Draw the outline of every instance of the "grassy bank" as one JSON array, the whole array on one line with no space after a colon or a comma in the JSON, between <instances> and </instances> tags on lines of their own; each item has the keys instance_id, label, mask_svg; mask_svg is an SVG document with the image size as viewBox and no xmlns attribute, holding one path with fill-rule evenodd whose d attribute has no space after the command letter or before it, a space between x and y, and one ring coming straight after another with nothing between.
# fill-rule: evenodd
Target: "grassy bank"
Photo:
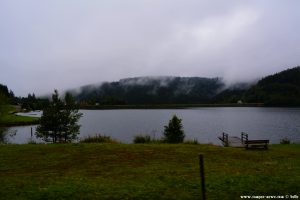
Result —
<instances>
[{"instance_id":1,"label":"grassy bank","mask_svg":"<svg viewBox=\"0 0 300 200\"><path fill-rule=\"evenodd\" d=\"M13 114L8 114L4 116L0 119L0 126L6 126L4 127L11 126L18 126L25 125L38 124L39 122L39 118L35 117L22 116L18 116Z\"/></svg>"},{"instance_id":2,"label":"grassy bank","mask_svg":"<svg viewBox=\"0 0 300 200\"><path fill-rule=\"evenodd\" d=\"M268 151L247 151L241 148L226 148L209 145L191 145L183 144L179 145L157 144L147 145L129 144L58 144L44 145L0 145L0 198L7 199L200 199L200 185L198 161L198 156L200 152L205 154L205 166L207 193L208 199L240 199L240 195L276 195L299 194L300 175L300 145L271 145Z\"/></svg>"},{"instance_id":3,"label":"grassy bank","mask_svg":"<svg viewBox=\"0 0 300 200\"><path fill-rule=\"evenodd\" d=\"M37 124L39 123L39 118L35 117L23 116L18 116L13 113L17 112L16 107L11 105L4 105L6 106L2 106L1 110L2 110L0 117L0 125L1 127L14 126L26 125Z\"/></svg>"}]
</instances>

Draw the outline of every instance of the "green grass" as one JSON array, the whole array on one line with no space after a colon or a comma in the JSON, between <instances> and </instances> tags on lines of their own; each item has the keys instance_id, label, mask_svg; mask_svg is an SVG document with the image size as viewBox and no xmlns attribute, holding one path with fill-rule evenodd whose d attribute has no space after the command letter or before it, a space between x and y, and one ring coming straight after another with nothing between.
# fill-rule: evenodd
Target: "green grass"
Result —
<instances>
[{"instance_id":1,"label":"green grass","mask_svg":"<svg viewBox=\"0 0 300 200\"><path fill-rule=\"evenodd\" d=\"M0 126L14 126L23 125L38 124L39 122L39 118L37 117L22 116L18 116L12 113L16 111L15 107L10 105L4 105L6 106L2 106L1 110L2 110L0 117Z\"/></svg>"},{"instance_id":2,"label":"green grass","mask_svg":"<svg viewBox=\"0 0 300 200\"><path fill-rule=\"evenodd\" d=\"M35 117L22 116L18 116L13 114L6 114L8 115L4 115L0 120L0 126L14 126L23 125L38 124L39 122L39 118Z\"/></svg>"},{"instance_id":3,"label":"green grass","mask_svg":"<svg viewBox=\"0 0 300 200\"><path fill-rule=\"evenodd\" d=\"M241 148L226 148L209 145L189 145L181 144L177 145L161 144L37 144L28 145L0 145L0 199L7 199L200 199L200 184L198 160L198 153L204 153L207 195L208 199L240 199L240 195L274 195L299 194L300 176L300 144L280 145L271 145L269 151L255 150L248 151Z\"/></svg>"}]
</instances>

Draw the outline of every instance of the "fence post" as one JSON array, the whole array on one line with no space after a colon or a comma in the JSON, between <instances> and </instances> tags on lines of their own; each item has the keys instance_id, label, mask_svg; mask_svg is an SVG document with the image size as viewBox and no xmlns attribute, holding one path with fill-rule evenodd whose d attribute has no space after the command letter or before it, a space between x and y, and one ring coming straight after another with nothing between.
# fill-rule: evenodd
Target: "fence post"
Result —
<instances>
[{"instance_id":1,"label":"fence post","mask_svg":"<svg viewBox=\"0 0 300 200\"><path fill-rule=\"evenodd\" d=\"M222 138L218 137L222 140L224 146L227 147L229 146L228 135L227 133L223 132L222 134Z\"/></svg>"},{"instance_id":2,"label":"fence post","mask_svg":"<svg viewBox=\"0 0 300 200\"><path fill-rule=\"evenodd\" d=\"M202 196L201 194L202 200L204 200L206 199L205 192L205 180L204 171L204 167L203 154L199 154L199 162L200 170L201 184L201 188Z\"/></svg>"},{"instance_id":3,"label":"fence post","mask_svg":"<svg viewBox=\"0 0 300 200\"><path fill-rule=\"evenodd\" d=\"M244 132L241 132L241 142L244 143Z\"/></svg>"},{"instance_id":4,"label":"fence post","mask_svg":"<svg viewBox=\"0 0 300 200\"><path fill-rule=\"evenodd\" d=\"M248 134L247 133L241 132L241 139L242 143L246 143L244 142L248 140Z\"/></svg>"}]
</instances>

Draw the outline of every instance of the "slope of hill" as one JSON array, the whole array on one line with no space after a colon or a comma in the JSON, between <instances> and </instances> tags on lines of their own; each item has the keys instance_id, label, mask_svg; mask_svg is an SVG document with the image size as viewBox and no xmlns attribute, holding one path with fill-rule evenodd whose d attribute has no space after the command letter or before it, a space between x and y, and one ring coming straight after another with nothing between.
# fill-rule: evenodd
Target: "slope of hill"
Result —
<instances>
[{"instance_id":1,"label":"slope of hill","mask_svg":"<svg viewBox=\"0 0 300 200\"><path fill-rule=\"evenodd\" d=\"M262 102L267 105L276 106L300 106L300 66L294 68L285 70L279 73L272 75L266 77L262 79L254 86L247 90L244 95L244 99L248 102Z\"/></svg>"},{"instance_id":2,"label":"slope of hill","mask_svg":"<svg viewBox=\"0 0 300 200\"><path fill-rule=\"evenodd\" d=\"M300 106L300 66L282 71L269 76L267 76L260 80L255 84L250 87L240 87L237 85L231 88L224 90L215 96L212 100L212 102L217 103L234 103L240 100L244 102L251 103L263 103L267 106Z\"/></svg>"},{"instance_id":3,"label":"slope of hill","mask_svg":"<svg viewBox=\"0 0 300 200\"><path fill-rule=\"evenodd\" d=\"M119 105L126 104L130 105L135 104L161 104L206 103L210 102L210 99L216 95L224 86L222 82L219 78L179 77L140 77L136 78L121 79L119 82L104 83L98 86L91 85L82 87L80 93L72 92L77 100L82 102L82 100L91 104L99 103L104 105L119 104Z\"/></svg>"}]
</instances>

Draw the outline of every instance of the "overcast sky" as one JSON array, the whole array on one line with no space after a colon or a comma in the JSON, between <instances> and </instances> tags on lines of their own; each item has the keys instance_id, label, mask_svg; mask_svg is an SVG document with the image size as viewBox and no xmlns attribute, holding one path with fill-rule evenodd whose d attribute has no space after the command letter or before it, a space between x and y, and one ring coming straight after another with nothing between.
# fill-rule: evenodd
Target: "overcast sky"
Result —
<instances>
[{"instance_id":1,"label":"overcast sky","mask_svg":"<svg viewBox=\"0 0 300 200\"><path fill-rule=\"evenodd\" d=\"M14 91L17 96L34 92L38 95L49 93L55 88L61 90L104 81L116 81L122 78L141 76L181 76L224 77L227 82L255 79L281 70L300 65L300 0L294 0L208 0L42 0L0 0L0 83L4 84Z\"/></svg>"}]
</instances>

